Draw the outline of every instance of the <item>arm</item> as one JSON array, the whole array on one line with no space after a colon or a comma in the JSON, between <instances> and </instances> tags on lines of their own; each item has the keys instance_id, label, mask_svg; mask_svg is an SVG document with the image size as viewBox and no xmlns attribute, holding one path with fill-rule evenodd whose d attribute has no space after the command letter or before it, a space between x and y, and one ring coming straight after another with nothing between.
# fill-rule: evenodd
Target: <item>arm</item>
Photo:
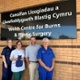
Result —
<instances>
[{"instance_id":1,"label":"arm","mask_svg":"<svg viewBox=\"0 0 80 80\"><path fill-rule=\"evenodd\" d=\"M2 54L2 58L4 65L4 67L7 68L8 66L6 60L6 56L5 58L6 54L6 49L5 47L2 51L1 56Z\"/></svg>"},{"instance_id":2,"label":"arm","mask_svg":"<svg viewBox=\"0 0 80 80\"><path fill-rule=\"evenodd\" d=\"M26 61L29 66L30 60L29 62L29 58L26 58Z\"/></svg>"},{"instance_id":3,"label":"arm","mask_svg":"<svg viewBox=\"0 0 80 80\"><path fill-rule=\"evenodd\" d=\"M25 56L27 64L29 65L30 61L29 60L29 52L27 47L25 50Z\"/></svg>"},{"instance_id":4,"label":"arm","mask_svg":"<svg viewBox=\"0 0 80 80\"><path fill-rule=\"evenodd\" d=\"M52 65L50 69L50 70L54 69L55 59L52 60Z\"/></svg>"},{"instance_id":5,"label":"arm","mask_svg":"<svg viewBox=\"0 0 80 80\"><path fill-rule=\"evenodd\" d=\"M52 54L52 59L53 57L52 61L52 65L50 69L51 70L55 69L54 68L55 60L55 55L53 51L52 50L51 48Z\"/></svg>"},{"instance_id":6,"label":"arm","mask_svg":"<svg viewBox=\"0 0 80 80\"><path fill-rule=\"evenodd\" d=\"M16 58L10 58L11 61L16 61L18 59Z\"/></svg>"},{"instance_id":7,"label":"arm","mask_svg":"<svg viewBox=\"0 0 80 80\"><path fill-rule=\"evenodd\" d=\"M23 58L20 59L23 61L25 61L25 59Z\"/></svg>"},{"instance_id":8,"label":"arm","mask_svg":"<svg viewBox=\"0 0 80 80\"><path fill-rule=\"evenodd\" d=\"M42 60L40 59L38 59L39 62L42 67L49 71L50 71L50 68L46 66Z\"/></svg>"},{"instance_id":9,"label":"arm","mask_svg":"<svg viewBox=\"0 0 80 80\"><path fill-rule=\"evenodd\" d=\"M3 56L2 54L2 58L5 68L7 68L8 67L6 61L4 54Z\"/></svg>"},{"instance_id":10,"label":"arm","mask_svg":"<svg viewBox=\"0 0 80 80\"><path fill-rule=\"evenodd\" d=\"M17 59L18 58L14 58L14 51L12 51L10 57L11 62L12 61L16 61Z\"/></svg>"},{"instance_id":11,"label":"arm","mask_svg":"<svg viewBox=\"0 0 80 80\"><path fill-rule=\"evenodd\" d=\"M52 61L52 66L54 69L55 60L54 58Z\"/></svg>"},{"instance_id":12,"label":"arm","mask_svg":"<svg viewBox=\"0 0 80 80\"><path fill-rule=\"evenodd\" d=\"M21 61L25 61L25 57L24 59L25 55L25 51L23 49L23 54L21 58Z\"/></svg>"}]
</instances>

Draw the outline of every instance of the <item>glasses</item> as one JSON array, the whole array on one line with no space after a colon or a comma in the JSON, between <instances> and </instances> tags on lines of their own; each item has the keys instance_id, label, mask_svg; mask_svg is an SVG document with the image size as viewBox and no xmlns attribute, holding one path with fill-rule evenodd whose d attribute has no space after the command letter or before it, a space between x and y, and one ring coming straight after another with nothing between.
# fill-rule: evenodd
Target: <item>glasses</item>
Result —
<instances>
[{"instance_id":1,"label":"glasses","mask_svg":"<svg viewBox=\"0 0 80 80\"><path fill-rule=\"evenodd\" d=\"M16 45L20 45L22 44L18 44Z\"/></svg>"}]
</instances>

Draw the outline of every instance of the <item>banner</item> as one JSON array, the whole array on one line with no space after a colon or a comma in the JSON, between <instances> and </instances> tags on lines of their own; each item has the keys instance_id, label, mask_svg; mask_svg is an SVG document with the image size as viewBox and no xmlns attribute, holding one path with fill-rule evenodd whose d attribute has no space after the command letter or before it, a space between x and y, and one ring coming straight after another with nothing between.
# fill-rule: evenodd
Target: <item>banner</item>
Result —
<instances>
[{"instance_id":1,"label":"banner","mask_svg":"<svg viewBox=\"0 0 80 80\"><path fill-rule=\"evenodd\" d=\"M60 1L49 3L42 5L34 6L22 9L12 11L8 12L5 12L1 14L1 21L3 25L1 29L1 40L5 40L9 38L11 38L15 40L20 39L24 40L29 39L30 39L31 36L36 36L37 39L42 39L44 37L48 37L50 39L75 39L76 37L76 0L64 0Z\"/></svg>"}]
</instances>

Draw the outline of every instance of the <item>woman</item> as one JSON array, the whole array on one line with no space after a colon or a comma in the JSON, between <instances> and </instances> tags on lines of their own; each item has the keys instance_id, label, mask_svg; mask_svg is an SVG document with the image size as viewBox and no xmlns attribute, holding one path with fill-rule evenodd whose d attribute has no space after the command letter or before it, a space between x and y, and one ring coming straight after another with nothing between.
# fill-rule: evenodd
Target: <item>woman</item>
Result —
<instances>
[{"instance_id":1,"label":"woman","mask_svg":"<svg viewBox=\"0 0 80 80\"><path fill-rule=\"evenodd\" d=\"M51 48L48 47L49 43L49 39L48 38L44 38L43 41L43 46L39 49L37 57L39 62L39 70L38 68L39 72L39 76L40 80L52 80L52 76L54 68L54 60L55 56Z\"/></svg>"},{"instance_id":2,"label":"woman","mask_svg":"<svg viewBox=\"0 0 80 80\"><path fill-rule=\"evenodd\" d=\"M12 39L8 39L7 42L7 46L3 49L2 54L2 61L3 59L2 66L2 80L11 80L12 78L11 63L11 62L9 58L12 51L13 50L16 48L12 47L12 43L13 43Z\"/></svg>"},{"instance_id":3,"label":"woman","mask_svg":"<svg viewBox=\"0 0 80 80\"><path fill-rule=\"evenodd\" d=\"M12 62L11 69L13 73L14 79L15 80L21 80L23 73L25 69L24 56L24 50L22 48L22 42L21 41L17 41L16 44L17 48L11 52L10 59Z\"/></svg>"}]
</instances>

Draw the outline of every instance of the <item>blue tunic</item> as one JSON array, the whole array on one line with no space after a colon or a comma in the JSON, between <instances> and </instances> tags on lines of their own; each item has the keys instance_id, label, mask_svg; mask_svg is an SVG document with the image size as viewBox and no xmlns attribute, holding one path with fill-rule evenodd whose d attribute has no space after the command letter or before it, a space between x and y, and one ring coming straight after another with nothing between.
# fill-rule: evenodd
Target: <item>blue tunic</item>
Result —
<instances>
[{"instance_id":1,"label":"blue tunic","mask_svg":"<svg viewBox=\"0 0 80 80\"><path fill-rule=\"evenodd\" d=\"M6 60L6 62L8 66L8 68L6 68L4 67L4 63L2 63L2 80L11 80L12 76L11 67L11 62L9 58L10 58L11 51L15 49L14 47L10 48L8 46L4 48L2 52L2 55L4 55Z\"/></svg>"},{"instance_id":2,"label":"blue tunic","mask_svg":"<svg viewBox=\"0 0 80 80\"><path fill-rule=\"evenodd\" d=\"M48 47L47 51L44 47L41 47L38 52L37 58L42 60L47 67L51 67L52 65L52 61L55 57L54 53L51 48ZM48 71L40 65L40 62L39 64L39 70L38 68L39 72L39 76L40 80L52 80L53 69L52 71Z\"/></svg>"}]
</instances>

